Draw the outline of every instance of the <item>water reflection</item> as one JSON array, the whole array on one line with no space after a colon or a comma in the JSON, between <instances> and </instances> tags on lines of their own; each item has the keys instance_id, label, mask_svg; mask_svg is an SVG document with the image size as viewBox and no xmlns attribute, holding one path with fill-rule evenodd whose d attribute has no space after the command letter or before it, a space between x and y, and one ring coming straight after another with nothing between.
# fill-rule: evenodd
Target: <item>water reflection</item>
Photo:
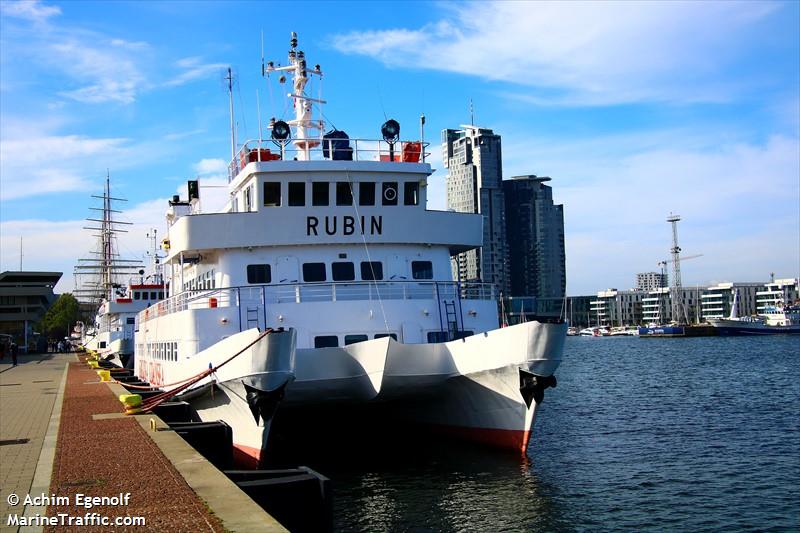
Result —
<instances>
[{"instance_id":1,"label":"water reflection","mask_svg":"<svg viewBox=\"0 0 800 533\"><path fill-rule=\"evenodd\" d=\"M529 461L513 454L503 454L455 441L434 441L421 437L417 439L394 439L371 448L363 442L349 449L338 447L334 455L320 448L312 455L305 454L304 463L332 478L334 485L334 515L335 529L341 531L541 531L566 530L561 513L548 495L553 493L553 489L537 478Z\"/></svg>"}]
</instances>

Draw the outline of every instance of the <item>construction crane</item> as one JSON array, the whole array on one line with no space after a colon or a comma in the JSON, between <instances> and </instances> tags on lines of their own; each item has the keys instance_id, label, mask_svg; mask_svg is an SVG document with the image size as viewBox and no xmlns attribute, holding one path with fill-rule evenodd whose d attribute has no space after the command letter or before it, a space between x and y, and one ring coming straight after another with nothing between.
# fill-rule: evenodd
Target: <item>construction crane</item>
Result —
<instances>
[{"instance_id":1,"label":"construction crane","mask_svg":"<svg viewBox=\"0 0 800 533\"><path fill-rule=\"evenodd\" d=\"M670 250L672 258L658 263L665 268L668 263L671 263L673 268L673 278L671 286L671 304L673 321L680 323L680 315L683 315L684 322L688 322L688 318L686 315L686 310L682 304L681 294L682 290L680 263L686 260L702 256L704 254L699 254L682 258L680 256L681 249L678 244L677 226L677 222L681 220L681 216L670 213L666 221L672 224L672 246Z\"/></svg>"}]
</instances>

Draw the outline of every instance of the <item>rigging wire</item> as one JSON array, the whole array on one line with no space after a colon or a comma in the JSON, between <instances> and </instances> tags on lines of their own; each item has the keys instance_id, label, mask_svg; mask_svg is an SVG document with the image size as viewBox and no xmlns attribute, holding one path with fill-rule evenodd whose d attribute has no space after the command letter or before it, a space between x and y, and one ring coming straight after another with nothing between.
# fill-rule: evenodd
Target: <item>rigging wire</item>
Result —
<instances>
[{"instance_id":1,"label":"rigging wire","mask_svg":"<svg viewBox=\"0 0 800 533\"><path fill-rule=\"evenodd\" d=\"M388 322L384 306L377 283L372 265L372 261L368 245L364 233L364 229L362 224L361 229L361 235L362 241L368 261L370 265L370 269L373 275L371 281L374 285L384 323L386 334L390 333ZM361 219L353 189L353 182L348 170L346 173L348 185L351 193L352 204L356 215L356 220L360 223Z\"/></svg>"}]
</instances>

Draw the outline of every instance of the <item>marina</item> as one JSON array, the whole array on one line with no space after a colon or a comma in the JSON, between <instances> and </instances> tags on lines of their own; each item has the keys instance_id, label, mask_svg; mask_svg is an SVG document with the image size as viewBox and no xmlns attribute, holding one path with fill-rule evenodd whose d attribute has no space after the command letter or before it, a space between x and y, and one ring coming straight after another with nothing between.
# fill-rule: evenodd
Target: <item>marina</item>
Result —
<instances>
[{"instance_id":1,"label":"marina","mask_svg":"<svg viewBox=\"0 0 800 533\"><path fill-rule=\"evenodd\" d=\"M617 531L800 531L800 357L800 135L798 114L800 3L551 2L419 3L416 9L386 9L388 4L200 2L91 3L56 0L3 0L0 135L0 533L130 532Z\"/></svg>"}]
</instances>

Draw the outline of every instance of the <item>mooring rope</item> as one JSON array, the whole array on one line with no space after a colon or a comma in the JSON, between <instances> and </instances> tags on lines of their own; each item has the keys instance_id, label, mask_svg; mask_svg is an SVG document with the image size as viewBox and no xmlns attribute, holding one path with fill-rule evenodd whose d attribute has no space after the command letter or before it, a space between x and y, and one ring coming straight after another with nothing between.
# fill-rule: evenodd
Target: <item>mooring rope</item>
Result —
<instances>
[{"instance_id":1,"label":"mooring rope","mask_svg":"<svg viewBox=\"0 0 800 533\"><path fill-rule=\"evenodd\" d=\"M163 392L145 400L137 411L131 410L125 411L131 414L150 411L162 403L174 397L206 377L212 374L225 365L249 349L265 337L274 331L272 328L268 328L263 332L253 341L233 355L215 367L211 367L188 379L181 385L172 390Z\"/></svg>"}]
</instances>

